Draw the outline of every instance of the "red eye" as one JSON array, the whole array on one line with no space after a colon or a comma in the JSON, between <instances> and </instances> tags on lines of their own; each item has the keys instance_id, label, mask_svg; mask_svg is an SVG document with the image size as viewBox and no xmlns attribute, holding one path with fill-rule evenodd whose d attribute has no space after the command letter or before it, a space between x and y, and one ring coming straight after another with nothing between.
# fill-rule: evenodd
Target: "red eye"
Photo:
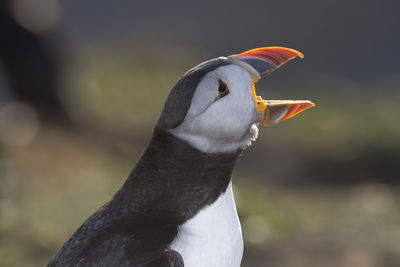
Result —
<instances>
[{"instance_id":1,"label":"red eye","mask_svg":"<svg viewBox=\"0 0 400 267\"><path fill-rule=\"evenodd\" d=\"M224 81L220 80L218 82L218 91L219 97L222 97L228 94L229 93L229 89L227 84Z\"/></svg>"}]
</instances>

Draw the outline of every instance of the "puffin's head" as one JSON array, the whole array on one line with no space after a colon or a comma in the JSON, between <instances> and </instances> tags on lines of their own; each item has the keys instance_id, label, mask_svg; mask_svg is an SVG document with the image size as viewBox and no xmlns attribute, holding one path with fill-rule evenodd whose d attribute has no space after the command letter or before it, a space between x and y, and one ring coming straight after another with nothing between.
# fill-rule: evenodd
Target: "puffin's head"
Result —
<instances>
[{"instance_id":1,"label":"puffin's head","mask_svg":"<svg viewBox=\"0 0 400 267\"><path fill-rule=\"evenodd\" d=\"M243 53L226 57L221 57L204 62L188 71L177 83L172 90L167 100L156 128L167 131L184 140L201 151L210 153L231 152L246 148L258 135L257 124L261 122L267 126L271 126L291 117L308 108L315 105L309 101L277 100L264 100L256 94L254 84L260 79L264 77L288 61L298 56L303 57L301 53L291 49L278 47L266 47L247 51Z\"/></svg>"}]
</instances>

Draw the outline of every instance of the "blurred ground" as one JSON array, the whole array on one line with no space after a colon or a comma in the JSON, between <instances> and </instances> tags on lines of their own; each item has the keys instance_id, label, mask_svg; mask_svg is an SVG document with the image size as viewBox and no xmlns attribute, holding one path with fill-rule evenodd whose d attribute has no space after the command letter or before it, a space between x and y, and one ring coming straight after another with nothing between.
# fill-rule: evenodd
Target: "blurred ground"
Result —
<instances>
[{"instance_id":1,"label":"blurred ground","mask_svg":"<svg viewBox=\"0 0 400 267\"><path fill-rule=\"evenodd\" d=\"M400 96L400 71L397 52L400 37L396 33L400 23L397 13L399 3L395 1L347 1L345 5L336 1L312 2L253 1L243 6L239 1L190 3L163 2L150 6L144 2L117 1L113 6L107 1L68 1L36 0L32 7L27 0L8 1L11 15L6 24L0 16L0 26L11 31L0 45L0 266L43 266L84 220L110 198L122 184L144 149L169 91L179 77L191 67L209 58L236 53L259 46L279 45L291 47L304 52L306 58L289 63L256 85L257 93L268 99L311 99L317 106L273 128L261 128L258 140L243 154L233 174L235 196L245 238L245 251L243 266L301 267L305 266L384 267L400 266L400 120L398 115Z\"/></svg>"},{"instance_id":2,"label":"blurred ground","mask_svg":"<svg viewBox=\"0 0 400 267\"><path fill-rule=\"evenodd\" d=\"M318 186L298 188L266 185L269 178L268 172L249 172L244 167L244 163L252 153L245 153L234 173L235 193L240 217L242 222L246 246L243 266L347 266L351 267L386 266L400 266L400 226L399 197L400 188L372 182L337 188L322 187ZM143 143L131 144L128 151L115 144L107 144L92 135L78 133L55 126L44 126L34 142L23 148L5 150L6 158L2 157L2 169L0 209L1 214L0 233L0 266L44 266L51 256L83 221L103 203L109 200L122 183L144 147Z\"/></svg>"}]
</instances>

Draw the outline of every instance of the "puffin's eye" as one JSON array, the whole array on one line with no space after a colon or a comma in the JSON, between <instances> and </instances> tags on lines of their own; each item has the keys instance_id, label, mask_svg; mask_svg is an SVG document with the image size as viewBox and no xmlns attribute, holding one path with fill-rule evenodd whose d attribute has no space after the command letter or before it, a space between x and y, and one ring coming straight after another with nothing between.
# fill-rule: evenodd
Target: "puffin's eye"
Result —
<instances>
[{"instance_id":1,"label":"puffin's eye","mask_svg":"<svg viewBox=\"0 0 400 267\"><path fill-rule=\"evenodd\" d=\"M229 89L227 84L223 81L222 80L218 80L218 95L219 93L218 97L220 98L228 94L229 93Z\"/></svg>"}]
</instances>

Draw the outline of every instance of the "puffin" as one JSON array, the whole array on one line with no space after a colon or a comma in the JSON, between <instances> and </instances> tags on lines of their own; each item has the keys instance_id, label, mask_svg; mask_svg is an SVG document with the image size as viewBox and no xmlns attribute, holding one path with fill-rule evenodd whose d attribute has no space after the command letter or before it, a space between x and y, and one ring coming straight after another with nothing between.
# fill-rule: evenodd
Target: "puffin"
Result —
<instances>
[{"instance_id":1,"label":"puffin","mask_svg":"<svg viewBox=\"0 0 400 267\"><path fill-rule=\"evenodd\" d=\"M258 137L258 125L273 126L315 105L307 100L266 100L256 95L255 83L290 60L304 55L295 50L282 47L262 47L226 57L219 57L204 62L187 71L177 82L168 96L149 143L132 171L122 186L110 200L89 217L56 253L46 266L52 267L83 266L188 267L233 267L240 266L243 252L243 238L232 191L231 174L240 154Z\"/></svg>"}]
</instances>

